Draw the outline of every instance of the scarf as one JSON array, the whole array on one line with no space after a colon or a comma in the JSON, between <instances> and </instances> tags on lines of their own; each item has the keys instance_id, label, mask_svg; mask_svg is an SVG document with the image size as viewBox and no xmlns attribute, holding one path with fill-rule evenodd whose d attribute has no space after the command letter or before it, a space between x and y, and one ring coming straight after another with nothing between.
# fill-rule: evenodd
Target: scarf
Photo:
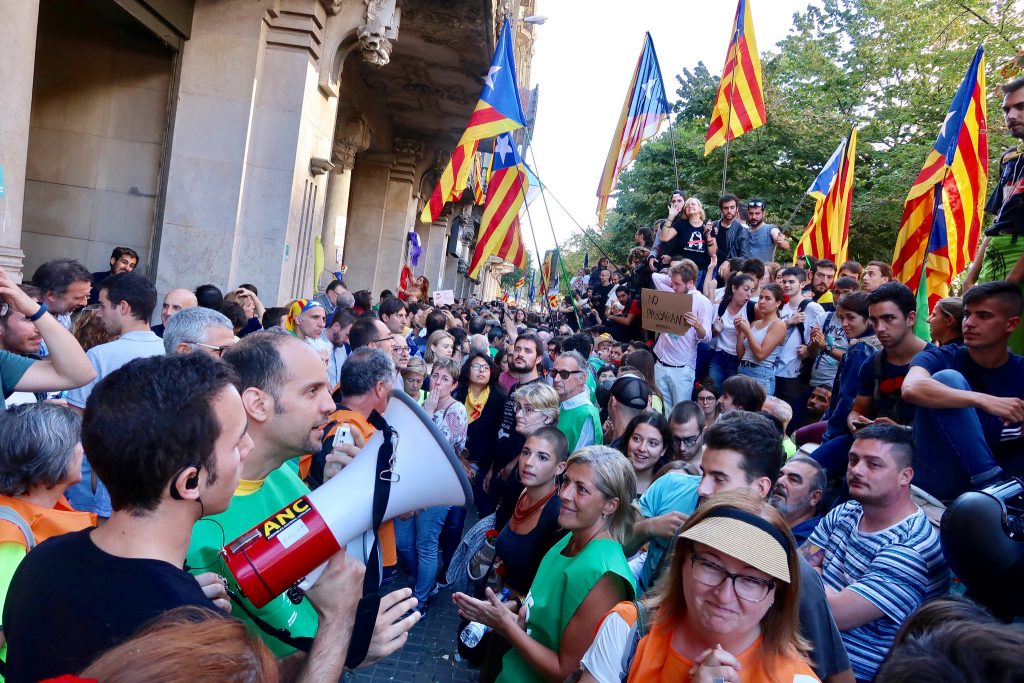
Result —
<instances>
[{"instance_id":1,"label":"scarf","mask_svg":"<svg viewBox=\"0 0 1024 683\"><path fill-rule=\"evenodd\" d=\"M323 307L321 303L317 301L308 299L297 299L289 306L288 313L285 320L285 327L291 334L296 335L298 319L302 314L315 307Z\"/></svg>"},{"instance_id":2,"label":"scarf","mask_svg":"<svg viewBox=\"0 0 1024 683\"><path fill-rule=\"evenodd\" d=\"M471 423L479 418L488 399L491 390L489 384L487 385L475 400L472 393L472 388L468 389L465 401L465 405L467 409L469 422Z\"/></svg>"}]
</instances>

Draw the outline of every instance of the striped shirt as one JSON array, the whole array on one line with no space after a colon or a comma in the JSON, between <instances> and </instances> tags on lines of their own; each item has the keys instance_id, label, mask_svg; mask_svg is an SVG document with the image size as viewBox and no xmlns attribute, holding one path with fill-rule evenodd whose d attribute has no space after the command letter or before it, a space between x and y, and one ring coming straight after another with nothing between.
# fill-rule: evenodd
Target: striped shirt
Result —
<instances>
[{"instance_id":1,"label":"striped shirt","mask_svg":"<svg viewBox=\"0 0 1024 683\"><path fill-rule=\"evenodd\" d=\"M869 601L884 613L883 617L841 634L857 680L873 680L884 657L892 646L896 632L907 617L923 603L948 593L950 574L941 550L938 535L921 509L891 527L871 534L858 530L863 511L859 502L850 501L828 512L807 542L824 550L823 579L826 586L837 591L847 588Z\"/></svg>"}]
</instances>

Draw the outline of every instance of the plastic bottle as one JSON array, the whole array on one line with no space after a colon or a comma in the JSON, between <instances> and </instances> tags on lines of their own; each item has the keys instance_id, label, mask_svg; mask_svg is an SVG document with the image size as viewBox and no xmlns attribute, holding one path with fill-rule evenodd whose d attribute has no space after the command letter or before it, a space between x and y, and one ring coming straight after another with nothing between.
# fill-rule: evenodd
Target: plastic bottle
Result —
<instances>
[{"instance_id":1,"label":"plastic bottle","mask_svg":"<svg viewBox=\"0 0 1024 683\"><path fill-rule=\"evenodd\" d=\"M471 622L462 629L459 636L462 643L469 648L475 648L490 629L491 628L479 622ZM508 588L504 588L498 596L499 600L503 603L507 601L511 596L511 592Z\"/></svg>"}]
</instances>

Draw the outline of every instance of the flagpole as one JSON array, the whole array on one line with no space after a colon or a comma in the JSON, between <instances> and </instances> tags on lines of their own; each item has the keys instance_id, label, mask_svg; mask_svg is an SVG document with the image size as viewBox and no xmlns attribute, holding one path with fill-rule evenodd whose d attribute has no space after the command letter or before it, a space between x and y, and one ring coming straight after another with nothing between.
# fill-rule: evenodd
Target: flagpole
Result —
<instances>
[{"instance_id":1,"label":"flagpole","mask_svg":"<svg viewBox=\"0 0 1024 683\"><path fill-rule=\"evenodd\" d=\"M794 209L785 223L780 229L781 232L785 234L786 229L790 224L794 218L796 214L802 206L807 196L807 193L804 193L801 198L800 202L798 204Z\"/></svg>"},{"instance_id":2,"label":"flagpole","mask_svg":"<svg viewBox=\"0 0 1024 683\"><path fill-rule=\"evenodd\" d=\"M533 163L534 171L540 183L541 194L547 216L549 221L549 225L556 248L556 255L569 295L569 299L577 318L578 324L581 324L582 319L576 305L576 301L570 286L570 280L566 271L564 263L560 256L560 248L554 228L546 196L546 185L541 181L535 155L532 150L532 147L528 147Z\"/></svg>"},{"instance_id":3,"label":"flagpole","mask_svg":"<svg viewBox=\"0 0 1024 683\"><path fill-rule=\"evenodd\" d=\"M681 189L680 179L678 169L676 143L675 127L671 111L669 114L669 131L672 143L672 158L674 174L675 182L675 189Z\"/></svg>"},{"instance_id":4,"label":"flagpole","mask_svg":"<svg viewBox=\"0 0 1024 683\"><path fill-rule=\"evenodd\" d=\"M734 52L734 64L731 74L730 91L727 121L725 129L725 140L722 179L722 190L720 196L724 196L726 192L727 173L731 130L731 118L733 113L734 103L736 72L738 65L738 47L737 42L739 29L738 25L734 28L734 32L730 46L730 50Z\"/></svg>"},{"instance_id":5,"label":"flagpole","mask_svg":"<svg viewBox=\"0 0 1024 683\"><path fill-rule=\"evenodd\" d=\"M536 251L542 277L541 278L543 283L543 259L536 240L536 235L529 208L529 204L526 200L525 189L520 185L520 191L523 195L523 201L526 211L527 218L530 224L531 235ZM542 293L547 307L550 319L552 315L551 310L550 302L548 301L546 293Z\"/></svg>"}]
</instances>

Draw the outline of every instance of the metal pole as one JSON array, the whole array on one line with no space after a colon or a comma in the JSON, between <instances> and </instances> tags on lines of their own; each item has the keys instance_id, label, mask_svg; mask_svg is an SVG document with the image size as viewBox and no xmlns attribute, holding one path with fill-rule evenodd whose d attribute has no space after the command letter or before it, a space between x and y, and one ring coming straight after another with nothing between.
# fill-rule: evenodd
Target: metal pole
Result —
<instances>
[{"instance_id":1,"label":"metal pole","mask_svg":"<svg viewBox=\"0 0 1024 683\"><path fill-rule=\"evenodd\" d=\"M725 143L722 178L722 191L720 196L726 194L726 186L728 162L730 137L731 133L731 120L733 109L735 89L736 71L738 67L738 52L737 48L738 32L738 25L734 30L734 32L729 50L733 53L733 69L731 73L730 84L729 104L727 118L727 124L725 130Z\"/></svg>"},{"instance_id":2,"label":"metal pole","mask_svg":"<svg viewBox=\"0 0 1024 683\"><path fill-rule=\"evenodd\" d=\"M680 179L678 169L676 144L676 140L674 122L670 111L669 116L669 133L671 137L672 145L672 158L674 174L674 177L676 181L675 185L675 189L681 189Z\"/></svg>"}]
</instances>

